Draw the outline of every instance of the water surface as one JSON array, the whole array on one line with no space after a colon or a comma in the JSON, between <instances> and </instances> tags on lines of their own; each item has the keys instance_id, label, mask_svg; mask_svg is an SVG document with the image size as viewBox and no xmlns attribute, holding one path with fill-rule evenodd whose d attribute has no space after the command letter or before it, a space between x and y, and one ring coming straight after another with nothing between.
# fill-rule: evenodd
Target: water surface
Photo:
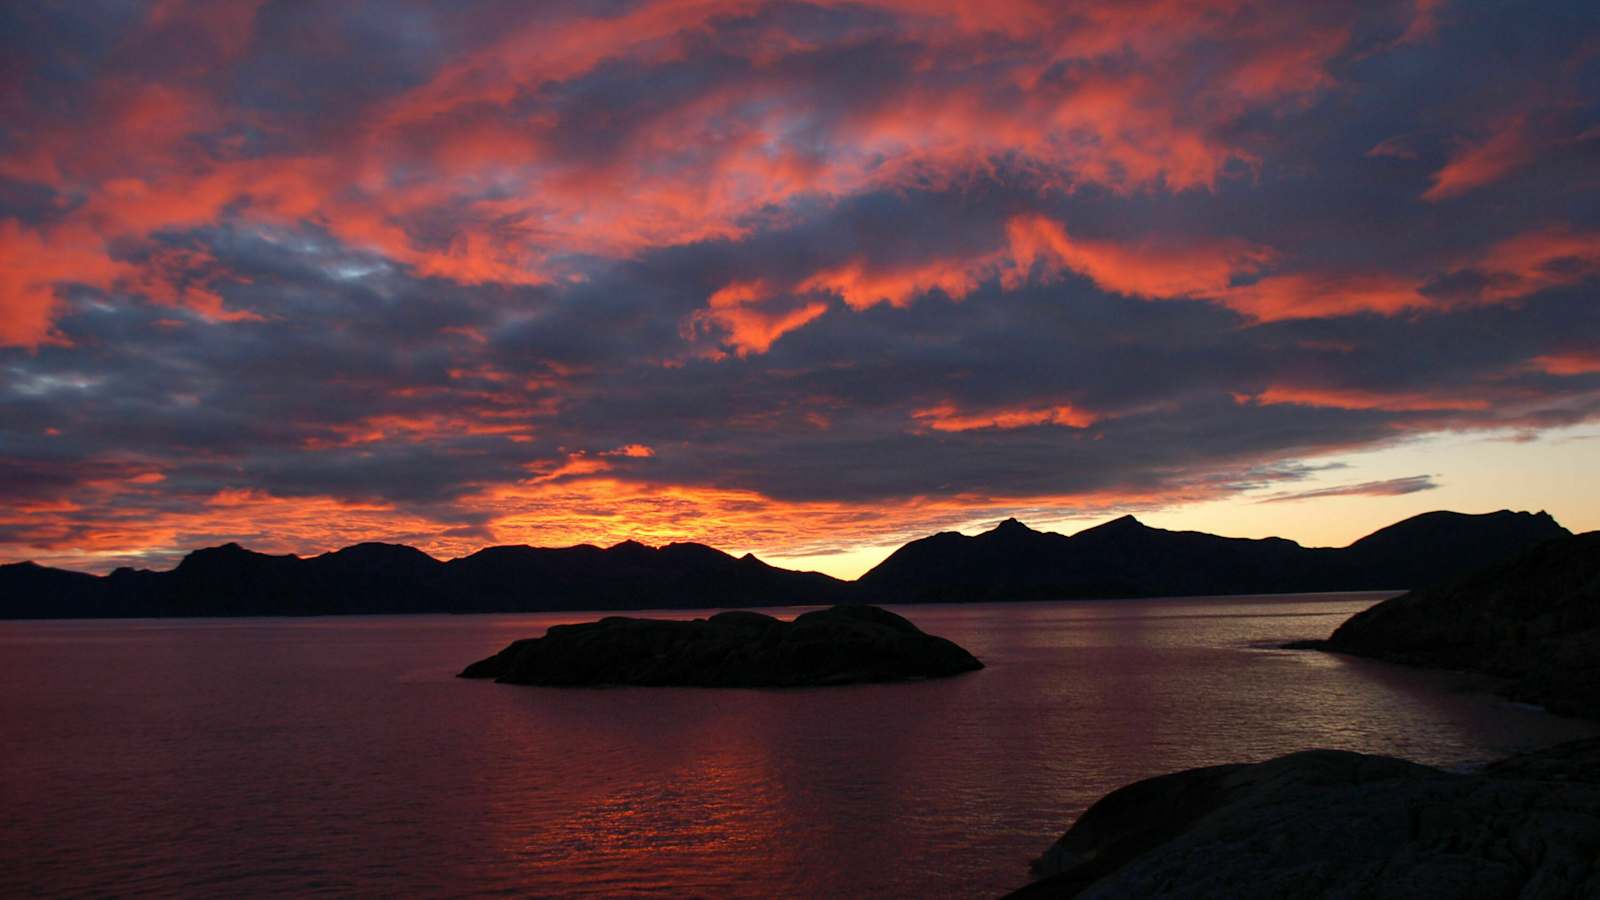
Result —
<instances>
[{"instance_id":1,"label":"water surface","mask_svg":"<svg viewBox=\"0 0 1600 900\"><path fill-rule=\"evenodd\" d=\"M1282 641L1321 636L1383 594L897 608L927 630L956 640L988 664L986 670L942 681L803 690L561 689L504 686L452 678L463 665L559 622L589 620L593 614L27 622L0 622L0 893L411 894L818 896L992 896L1027 881L1027 864L1100 795L1134 779L1189 766L1257 759L1308 747L1338 747L1457 767L1599 731L1600 726L1554 717L1464 689L1456 677L1316 653L1270 649Z\"/></svg>"}]
</instances>

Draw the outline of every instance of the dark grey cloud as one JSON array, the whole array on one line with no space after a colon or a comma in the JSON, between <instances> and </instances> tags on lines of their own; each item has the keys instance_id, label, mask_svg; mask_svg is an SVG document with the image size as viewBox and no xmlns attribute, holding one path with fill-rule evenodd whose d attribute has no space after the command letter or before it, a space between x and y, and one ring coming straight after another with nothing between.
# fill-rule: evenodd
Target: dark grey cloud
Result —
<instances>
[{"instance_id":1,"label":"dark grey cloud","mask_svg":"<svg viewBox=\"0 0 1600 900\"><path fill-rule=\"evenodd\" d=\"M1344 496L1397 496L1435 489L1440 486L1431 475L1417 475L1383 480L1349 484L1309 490L1276 494L1257 501L1263 503L1274 503Z\"/></svg>"}]
</instances>

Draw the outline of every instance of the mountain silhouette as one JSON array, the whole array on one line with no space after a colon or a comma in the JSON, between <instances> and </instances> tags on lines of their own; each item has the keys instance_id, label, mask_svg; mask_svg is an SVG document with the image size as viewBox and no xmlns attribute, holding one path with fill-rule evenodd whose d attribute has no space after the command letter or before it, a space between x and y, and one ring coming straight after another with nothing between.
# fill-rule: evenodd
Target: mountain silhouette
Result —
<instances>
[{"instance_id":1,"label":"mountain silhouette","mask_svg":"<svg viewBox=\"0 0 1600 900\"><path fill-rule=\"evenodd\" d=\"M1245 539L1148 527L1130 515L1069 536L1033 530L1012 518L976 537L946 532L908 543L856 581L857 594L866 602L956 602L1399 589L1428 584L1469 569L1497 561L1537 543L1571 534L1547 514L1503 511L1480 515L1435 511L1396 523L1342 548L1307 548L1283 538Z\"/></svg>"},{"instance_id":2,"label":"mountain silhouette","mask_svg":"<svg viewBox=\"0 0 1600 900\"><path fill-rule=\"evenodd\" d=\"M0 566L0 618L167 616L225 616L618 610L870 603L968 602L1392 589L1423 586L1499 560L1546 540L1571 534L1547 514L1503 511L1478 516L1436 511L1393 524L1344 548L1307 548L1283 538L1245 539L1150 528L1129 515L1070 536L1037 531L1012 518L975 537L947 531L908 543L855 582L773 567L748 554L739 558L696 542L650 547L630 540L605 549L588 544L562 548L498 546L445 562L404 544L364 543L310 557L263 554L233 543L193 551L169 571L121 568L103 577L22 563Z\"/></svg>"},{"instance_id":3,"label":"mountain silhouette","mask_svg":"<svg viewBox=\"0 0 1600 900\"><path fill-rule=\"evenodd\" d=\"M816 604L847 602L848 584L826 575L775 568L750 555L737 558L705 545L681 543L654 548L630 541L603 549L589 544L556 549L521 546L492 547L446 563L404 545L365 543L307 558L257 553L233 543L194 551L168 572L121 568L102 578L25 563L0 566L0 618L156 616L238 616L464 612L522 612L573 609L627 609Z\"/></svg>"}]
</instances>

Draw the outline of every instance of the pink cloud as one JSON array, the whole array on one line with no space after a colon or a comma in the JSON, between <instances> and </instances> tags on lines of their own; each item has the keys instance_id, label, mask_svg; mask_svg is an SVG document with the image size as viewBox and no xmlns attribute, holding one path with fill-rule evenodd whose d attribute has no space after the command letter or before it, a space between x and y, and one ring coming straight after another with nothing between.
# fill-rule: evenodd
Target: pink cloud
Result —
<instances>
[{"instance_id":1,"label":"pink cloud","mask_svg":"<svg viewBox=\"0 0 1600 900\"><path fill-rule=\"evenodd\" d=\"M1533 160L1535 147L1526 133L1524 121L1514 118L1497 123L1486 137L1463 146L1432 177L1432 186L1422 194L1423 199L1433 202L1454 198L1499 180Z\"/></svg>"}]
</instances>

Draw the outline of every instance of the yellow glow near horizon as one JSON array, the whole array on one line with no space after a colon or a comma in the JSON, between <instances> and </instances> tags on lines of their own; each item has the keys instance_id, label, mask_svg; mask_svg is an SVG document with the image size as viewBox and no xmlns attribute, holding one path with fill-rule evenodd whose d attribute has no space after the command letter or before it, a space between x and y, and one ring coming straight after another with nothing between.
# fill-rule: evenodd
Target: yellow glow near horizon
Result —
<instances>
[{"instance_id":1,"label":"yellow glow near horizon","mask_svg":"<svg viewBox=\"0 0 1600 900\"><path fill-rule=\"evenodd\" d=\"M1309 462L1341 464L1292 483L1243 492L1224 499L1155 509L1129 510L1148 526L1173 530L1193 530L1233 537L1284 537L1308 546L1344 546L1376 530L1415 515L1439 509L1478 514L1504 509L1533 512L1547 511L1573 533L1600 529L1600 480L1593 476L1600 440L1600 428L1585 426L1550 430L1530 438L1515 432L1442 433L1375 450L1348 453ZM811 556L762 556L770 564L822 572L842 578L856 578L889 556L899 544L863 546L843 553ZM1436 488L1392 496L1346 495L1268 502L1273 496L1418 476L1430 475ZM1072 534L1123 515L1123 511L1086 518L1039 519L1026 522L1034 529ZM988 530L992 521L958 529L968 535Z\"/></svg>"},{"instance_id":2,"label":"yellow glow near horizon","mask_svg":"<svg viewBox=\"0 0 1600 900\"><path fill-rule=\"evenodd\" d=\"M1345 468L1325 470L1297 485L1244 493L1225 500L1174 508L1139 516L1149 525L1170 529L1199 530L1239 537L1284 536L1308 546L1343 546L1386 525L1425 512L1441 509L1480 514L1503 509L1534 512L1547 511L1572 532L1600 529L1600 482L1593 477L1594 461L1600 446L1600 428L1588 427L1551 430L1531 439L1519 441L1514 433L1502 432L1434 435L1392 447L1337 456ZM1328 487L1409 477L1429 474L1438 486L1434 489L1393 496L1350 495L1263 503L1278 491L1306 492Z\"/></svg>"}]
</instances>

